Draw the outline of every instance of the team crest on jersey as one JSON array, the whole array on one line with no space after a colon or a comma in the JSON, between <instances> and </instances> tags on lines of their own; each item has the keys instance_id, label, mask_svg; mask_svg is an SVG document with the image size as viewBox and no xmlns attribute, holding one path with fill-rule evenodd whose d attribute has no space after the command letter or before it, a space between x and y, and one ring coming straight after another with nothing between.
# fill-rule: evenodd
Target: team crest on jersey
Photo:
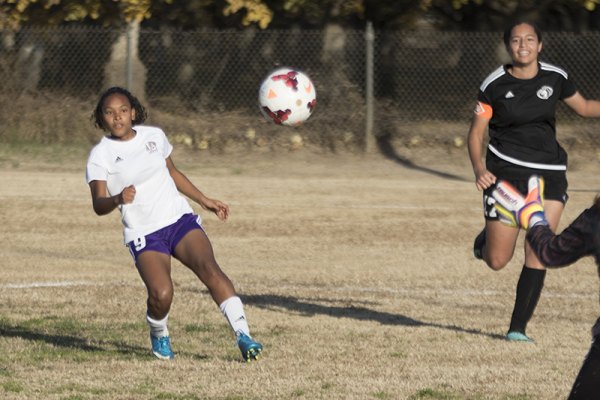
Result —
<instances>
[{"instance_id":1,"label":"team crest on jersey","mask_svg":"<svg viewBox=\"0 0 600 400\"><path fill-rule=\"evenodd\" d=\"M156 143L151 141L146 143L146 149L148 153L153 153L157 151L158 149L156 145Z\"/></svg>"},{"instance_id":2,"label":"team crest on jersey","mask_svg":"<svg viewBox=\"0 0 600 400\"><path fill-rule=\"evenodd\" d=\"M546 86L542 86L537 92L537 97L543 100L546 100L552 96L553 92L553 88L545 85Z\"/></svg>"}]
</instances>

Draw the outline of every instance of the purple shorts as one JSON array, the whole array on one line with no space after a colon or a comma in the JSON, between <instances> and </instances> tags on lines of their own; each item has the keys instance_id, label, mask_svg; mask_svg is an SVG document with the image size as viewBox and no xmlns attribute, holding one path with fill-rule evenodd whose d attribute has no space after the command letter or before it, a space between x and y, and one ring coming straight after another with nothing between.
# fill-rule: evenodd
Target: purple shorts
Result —
<instances>
[{"instance_id":1,"label":"purple shorts","mask_svg":"<svg viewBox=\"0 0 600 400\"><path fill-rule=\"evenodd\" d=\"M135 262L142 252L150 250L172 255L176 246L187 233L194 229L203 229L198 220L198 216L191 214L184 214L179 220L172 224L159 230L127 243L128 248Z\"/></svg>"}]
</instances>

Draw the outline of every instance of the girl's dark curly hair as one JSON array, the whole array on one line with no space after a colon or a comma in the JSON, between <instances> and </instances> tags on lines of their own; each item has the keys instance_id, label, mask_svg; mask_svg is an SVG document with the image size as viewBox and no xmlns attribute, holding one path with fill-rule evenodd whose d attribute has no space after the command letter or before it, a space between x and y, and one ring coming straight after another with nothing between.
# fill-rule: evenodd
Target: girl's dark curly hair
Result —
<instances>
[{"instance_id":1,"label":"girl's dark curly hair","mask_svg":"<svg viewBox=\"0 0 600 400\"><path fill-rule=\"evenodd\" d=\"M91 120L94 122L94 126L103 130L105 130L103 115L103 108L106 98L114 94L120 94L126 96L135 112L135 118L132 122L133 125L138 125L144 122L147 117L147 111L137 98L126 89L121 87L111 87L104 92L101 96L94 111L91 116Z\"/></svg>"}]
</instances>

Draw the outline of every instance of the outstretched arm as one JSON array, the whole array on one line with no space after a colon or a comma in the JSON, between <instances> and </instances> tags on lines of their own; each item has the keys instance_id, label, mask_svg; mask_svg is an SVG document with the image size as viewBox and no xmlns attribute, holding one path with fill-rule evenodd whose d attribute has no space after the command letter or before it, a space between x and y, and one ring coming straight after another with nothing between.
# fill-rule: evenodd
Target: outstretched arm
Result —
<instances>
[{"instance_id":1,"label":"outstretched arm","mask_svg":"<svg viewBox=\"0 0 600 400\"><path fill-rule=\"evenodd\" d=\"M583 117L592 117L590 118L600 117L600 101L587 99L577 92L572 96L565 99L564 102L579 115Z\"/></svg>"},{"instance_id":2,"label":"outstretched arm","mask_svg":"<svg viewBox=\"0 0 600 400\"><path fill-rule=\"evenodd\" d=\"M219 219L224 221L229 217L229 206L221 201L208 198L182 173L176 168L170 156L166 160L166 161L169 172L175 183L178 190L206 210L211 211L216 214Z\"/></svg>"}]
</instances>

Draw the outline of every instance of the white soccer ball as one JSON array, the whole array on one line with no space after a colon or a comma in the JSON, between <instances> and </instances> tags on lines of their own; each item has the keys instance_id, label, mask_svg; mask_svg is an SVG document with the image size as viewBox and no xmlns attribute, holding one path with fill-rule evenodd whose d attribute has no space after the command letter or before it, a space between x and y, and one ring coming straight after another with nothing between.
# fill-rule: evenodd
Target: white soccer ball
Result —
<instances>
[{"instance_id":1,"label":"white soccer ball","mask_svg":"<svg viewBox=\"0 0 600 400\"><path fill-rule=\"evenodd\" d=\"M259 90L258 99L261 112L266 119L280 125L293 126L298 126L307 120L311 115L316 105L316 90L313 83L307 75L295 69L289 68L279 68L270 73L263 81Z\"/></svg>"}]
</instances>

